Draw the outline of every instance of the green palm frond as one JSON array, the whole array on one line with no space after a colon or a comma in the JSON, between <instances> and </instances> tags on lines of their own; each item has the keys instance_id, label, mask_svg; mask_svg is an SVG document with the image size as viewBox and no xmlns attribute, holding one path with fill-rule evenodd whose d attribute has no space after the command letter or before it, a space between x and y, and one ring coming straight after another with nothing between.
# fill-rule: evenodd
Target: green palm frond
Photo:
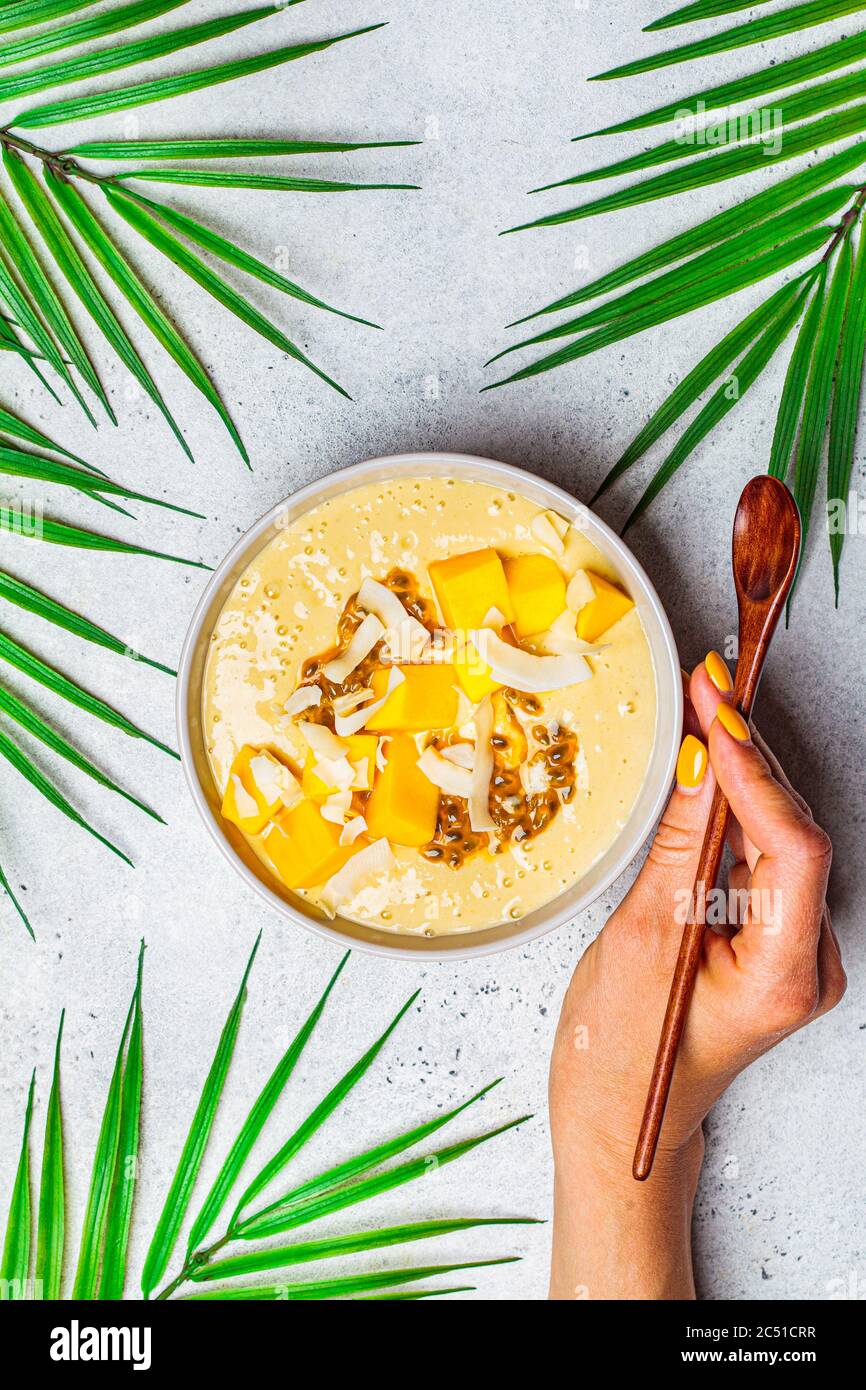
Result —
<instances>
[{"instance_id":1,"label":"green palm frond","mask_svg":"<svg viewBox=\"0 0 866 1390\"><path fill-rule=\"evenodd\" d=\"M673 123L671 136L634 155L615 158L531 191L538 194L629 175L645 175L615 190L507 229L513 233L559 226L707 188L841 144L842 148L731 205L590 282L514 320L510 327L583 306L554 325L510 345L489 360L563 339L563 344L491 385L500 386L534 377L781 274L784 281L717 343L670 393L608 472L596 498L644 457L693 406L704 402L667 453L625 523L631 525L754 383L797 328L767 467L776 477L790 477L806 533L827 455L827 506L836 601L866 349L866 239L862 225L866 196L866 28L854 32L778 62L769 47L763 65L733 80L703 87L636 115L624 114L593 134L607 137ZM712 31L606 71L590 80L607 81L661 70L801 33L806 43L820 26L866 10L866 0L806 0L732 24L722 18L771 0L695 0L645 26L649 32L718 20Z\"/></svg>"},{"instance_id":2,"label":"green palm frond","mask_svg":"<svg viewBox=\"0 0 866 1390\"><path fill-rule=\"evenodd\" d=\"M491 1091L490 1085L454 1109L313 1178L244 1221L237 1216L255 1182L248 1184L221 1236L209 1237L276 1105L312 1039L347 960L347 953L255 1100L188 1232L182 1266L156 1297L202 1300L320 1300L334 1298L423 1298L461 1292L472 1286L445 1283L414 1291L411 1285L442 1275L512 1263L514 1255L431 1264L408 1263L373 1271L358 1270L352 1263L320 1279L298 1280L281 1278L284 1271L323 1260L338 1260L477 1230L538 1224L528 1217L450 1216L386 1225L250 1249L244 1242L314 1221L427 1175L437 1164L453 1161L531 1117L526 1116L381 1172L387 1161L445 1126ZM128 1250L135 1217L135 1194L142 1157L140 1123L144 1086L142 980L143 942L134 991L121 1035L92 1162L87 1201L74 1266L67 1267L66 1171L60 1098L60 1023L45 1125L34 1259L32 1235L30 1129L35 1086L31 1080L17 1173L11 1197L3 1252L0 1297L59 1299L69 1278L72 1297L93 1300L121 1299L129 1283ZM260 942L257 938L226 1021L144 1263L141 1286L147 1298L163 1280L186 1219L235 1048L250 972ZM368 1072L417 995L413 996L373 1044L328 1093L290 1142L291 1150L266 1179L276 1177ZM277 1275L279 1283L255 1282L257 1275Z\"/></svg>"},{"instance_id":3,"label":"green palm frond","mask_svg":"<svg viewBox=\"0 0 866 1390\"><path fill-rule=\"evenodd\" d=\"M347 399L349 394L236 286L212 268L212 260L279 293L282 308L322 310L364 328L378 328L370 319L336 308L207 225L137 191L144 183L312 193L411 189L412 184L224 170L219 162L287 157L351 155L357 166L366 150L399 149L417 141L316 139L224 137L122 138L76 141L72 123L197 93L304 59L327 63L327 51L384 27L375 23L312 41L273 43L246 57L216 63L192 55L239 30L266 24L269 35L291 21L284 13L301 0L287 0L168 26L156 34L146 27L186 5L188 0L112 0L100 13L88 14L92 0L5 0L0 12L0 100L11 112L0 128L0 350L21 359L55 401L72 400L95 428L103 412L113 425L118 421L102 379L103 361L120 364L152 402L183 453L192 460L193 448L160 383L161 353L172 360L217 414L246 466L251 463L231 408L127 246L131 234L145 252L152 245L241 322ZM127 517L129 504L150 505L197 517L183 506L115 481L6 407L0 407L0 474L69 491ZM0 507L0 532L68 548L159 559L206 568L201 562L128 540L5 502ZM95 623L2 570L0 598L89 642L174 674L168 666L145 658ZM0 687L0 712L47 751L152 815L150 807L111 780L40 712L6 687ZM26 653L0 631L0 657L97 718L108 719L108 707ZM33 756L4 733L0 755L64 814L92 829ZM97 85L84 96L63 94L61 89L87 79ZM160 63L183 54L183 69L160 76ZM6 874L0 867L0 883L29 928ZM142 732L112 711L109 721L138 738ZM62 126L62 138L44 143L34 132ZM152 370L144 349L156 344L158 361ZM78 323L84 318L96 333L85 336Z\"/></svg>"}]
</instances>

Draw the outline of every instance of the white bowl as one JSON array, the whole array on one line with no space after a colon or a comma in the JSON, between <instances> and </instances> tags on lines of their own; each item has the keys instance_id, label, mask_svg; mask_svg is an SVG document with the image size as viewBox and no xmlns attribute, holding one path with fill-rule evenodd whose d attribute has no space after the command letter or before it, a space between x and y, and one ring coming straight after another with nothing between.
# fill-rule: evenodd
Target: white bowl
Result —
<instances>
[{"instance_id":1,"label":"white bowl","mask_svg":"<svg viewBox=\"0 0 866 1390\"><path fill-rule=\"evenodd\" d=\"M667 616L648 577L619 536L589 510L557 486L513 466L473 456L451 453L416 453L376 459L356 464L308 485L272 509L242 537L213 574L197 606L181 654L177 690L177 726L183 768L197 808L218 848L243 880L284 918L344 947L348 945L393 957L421 956L430 960L450 960L490 954L522 945L570 921L611 886L641 848L662 810L672 781L681 734L682 694L679 658ZM271 876L234 827L221 820L220 799L208 762L202 730L202 682L210 637L227 597L252 560L288 523L318 504L362 484L410 476L453 476L511 489L544 508L552 508L576 524L609 560L637 606L651 651L656 678L657 712L653 750L644 784L627 823L610 848L577 883L543 907L519 920L480 931L433 937L402 936L340 918L330 920Z\"/></svg>"}]
</instances>

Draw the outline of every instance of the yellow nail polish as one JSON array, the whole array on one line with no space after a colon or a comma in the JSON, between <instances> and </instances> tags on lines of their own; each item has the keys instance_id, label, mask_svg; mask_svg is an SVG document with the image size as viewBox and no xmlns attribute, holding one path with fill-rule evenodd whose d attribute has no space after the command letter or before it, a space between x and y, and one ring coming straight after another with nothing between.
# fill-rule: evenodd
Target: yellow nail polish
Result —
<instances>
[{"instance_id":1,"label":"yellow nail polish","mask_svg":"<svg viewBox=\"0 0 866 1390\"><path fill-rule=\"evenodd\" d=\"M722 694L730 693L733 688L733 682L728 667L720 655L714 651L710 651L705 658L705 668L710 679L717 690Z\"/></svg>"},{"instance_id":2,"label":"yellow nail polish","mask_svg":"<svg viewBox=\"0 0 866 1390\"><path fill-rule=\"evenodd\" d=\"M706 746L693 735L687 735L683 741L677 761L676 778L679 785L686 789L697 789L703 781L708 763L708 754Z\"/></svg>"},{"instance_id":3,"label":"yellow nail polish","mask_svg":"<svg viewBox=\"0 0 866 1390\"><path fill-rule=\"evenodd\" d=\"M729 734L741 742L749 741L751 736L748 725L739 712L731 705L723 702L718 705L716 712L716 717Z\"/></svg>"}]
</instances>

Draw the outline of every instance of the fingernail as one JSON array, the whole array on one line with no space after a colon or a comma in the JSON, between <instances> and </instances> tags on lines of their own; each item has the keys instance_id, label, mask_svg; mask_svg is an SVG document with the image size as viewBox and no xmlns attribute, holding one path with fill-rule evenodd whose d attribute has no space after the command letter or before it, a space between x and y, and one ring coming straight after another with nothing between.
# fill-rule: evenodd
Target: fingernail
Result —
<instances>
[{"instance_id":1,"label":"fingernail","mask_svg":"<svg viewBox=\"0 0 866 1390\"><path fill-rule=\"evenodd\" d=\"M743 742L749 741L751 737L749 728L742 716L732 705L722 702L717 706L716 717L729 734L737 740Z\"/></svg>"},{"instance_id":2,"label":"fingernail","mask_svg":"<svg viewBox=\"0 0 866 1390\"><path fill-rule=\"evenodd\" d=\"M676 777L678 785L685 790L694 790L700 787L704 779L708 761L707 747L693 735L687 735L682 743L677 762Z\"/></svg>"},{"instance_id":3,"label":"fingernail","mask_svg":"<svg viewBox=\"0 0 866 1390\"><path fill-rule=\"evenodd\" d=\"M723 694L731 693L733 687L733 682L728 667L720 655L714 651L710 651L705 658L705 668L710 679L717 690Z\"/></svg>"}]
</instances>

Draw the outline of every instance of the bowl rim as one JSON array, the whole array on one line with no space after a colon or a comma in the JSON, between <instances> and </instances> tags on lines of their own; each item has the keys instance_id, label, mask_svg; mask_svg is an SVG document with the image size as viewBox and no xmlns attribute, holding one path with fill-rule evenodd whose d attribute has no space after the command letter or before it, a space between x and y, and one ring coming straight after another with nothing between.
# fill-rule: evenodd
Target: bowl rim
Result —
<instances>
[{"instance_id":1,"label":"bowl rim","mask_svg":"<svg viewBox=\"0 0 866 1390\"><path fill-rule=\"evenodd\" d=\"M393 959L447 962L482 957L524 946L576 918L609 889L641 850L669 797L680 740L673 739L656 794L634 832L622 844L603 879L575 903L562 904L563 893L533 912L534 924L516 928L511 936L484 941L484 930L472 934L481 938L461 946L460 934L449 935L449 948L436 950L447 936L433 937L419 952L419 938L411 937L412 947L403 945L400 935L378 941L350 938L335 926L303 913L252 872L237 854L213 816L195 766L192 732L188 717L192 664L213 599L227 576L244 556L254 559L255 545L289 508L298 515L311 508L337 477L346 481L346 490L362 485L369 476L383 477L383 471L404 476L435 462L442 473L465 466L501 485L505 477L519 493L521 480L528 480L568 515L590 514L592 526L601 532L617 561L637 580L657 622L673 677L673 730L682 729L683 697L678 651L667 614L646 571L618 534L592 510L558 485L517 465L462 452L427 450L366 459L322 475L275 504L238 539L214 569L192 613L179 657L175 704L176 723L181 764L196 810L223 856L253 891L282 916L335 945Z\"/></svg>"}]
</instances>

